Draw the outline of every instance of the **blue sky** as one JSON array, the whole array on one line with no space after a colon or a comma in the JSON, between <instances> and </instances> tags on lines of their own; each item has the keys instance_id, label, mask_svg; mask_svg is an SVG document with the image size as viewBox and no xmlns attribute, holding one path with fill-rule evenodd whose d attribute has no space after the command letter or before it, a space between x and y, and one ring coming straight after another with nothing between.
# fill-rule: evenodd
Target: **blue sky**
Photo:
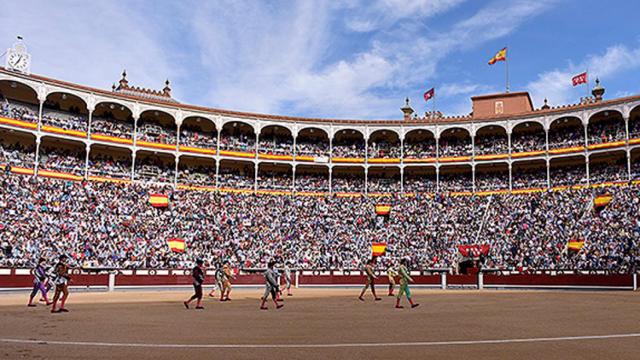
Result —
<instances>
[{"instance_id":1,"label":"blue sky","mask_svg":"<svg viewBox=\"0 0 640 360\"><path fill-rule=\"evenodd\" d=\"M118 80L122 69L128 69L130 84L161 89L166 78L171 79L174 97L181 102L237 110L312 117L374 119L398 119L405 95L410 98L415 109L421 113L434 106L422 101L422 92L436 86L436 108L447 114L466 114L471 112L469 96L504 91L504 62L491 66L486 63L502 46L508 46L511 89L529 91L537 108L545 97L554 105L577 102L586 91L584 87L571 88L570 77L589 67L591 81L599 76L610 98L640 93L640 29L636 26L640 3L635 1L559 0L525 1L432 0L256 1L32 1L25 0L3 3L4 16L0 26L0 42L8 47L22 34L33 56L31 72L105 89Z\"/></svg>"}]
</instances>

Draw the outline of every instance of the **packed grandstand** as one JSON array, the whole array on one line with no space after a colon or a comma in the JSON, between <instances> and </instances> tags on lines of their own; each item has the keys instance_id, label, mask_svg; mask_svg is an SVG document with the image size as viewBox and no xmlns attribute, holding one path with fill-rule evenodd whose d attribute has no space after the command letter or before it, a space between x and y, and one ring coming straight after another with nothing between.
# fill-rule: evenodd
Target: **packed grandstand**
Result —
<instances>
[{"instance_id":1,"label":"packed grandstand","mask_svg":"<svg viewBox=\"0 0 640 360\"><path fill-rule=\"evenodd\" d=\"M125 74L109 92L33 75L18 74L0 69L0 162L5 168L0 178L0 266L29 267L40 256L51 258L60 253L69 254L74 265L90 267L147 268L189 268L197 257L211 262L228 261L235 267L263 267L274 257L302 269L358 269L371 255L371 242L386 242L388 249L379 266L408 257L415 268L447 268L457 266L460 259L459 245L490 245L488 254L482 257L483 267L519 270L566 268L634 272L639 262L640 222L640 97L603 100L604 89L597 84L592 96L574 105L534 109L527 93L498 94L473 98L473 113L462 117L446 117L436 112L417 115L406 101L401 120L364 121L313 119L242 113L182 104L172 98L168 81L162 91L154 91L130 86ZM611 202L598 212L593 209L593 199L604 192L612 196ZM375 212L375 204L392 204L391 215L382 222ZM167 246L168 239L184 239L188 251L176 252ZM167 207L151 207L148 198L156 193L167 197ZM569 241L581 241L580 249L569 249Z\"/></svg>"}]
</instances>

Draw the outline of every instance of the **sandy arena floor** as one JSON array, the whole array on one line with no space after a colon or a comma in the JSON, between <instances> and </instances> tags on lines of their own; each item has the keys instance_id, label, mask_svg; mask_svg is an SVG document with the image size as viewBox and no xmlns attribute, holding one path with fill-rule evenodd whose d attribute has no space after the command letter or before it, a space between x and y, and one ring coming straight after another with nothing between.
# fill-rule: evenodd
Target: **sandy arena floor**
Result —
<instances>
[{"instance_id":1,"label":"sandy arena floor","mask_svg":"<svg viewBox=\"0 0 640 360\"><path fill-rule=\"evenodd\" d=\"M358 289L297 289L292 297L286 297L284 309L263 311L258 309L262 289L236 289L232 294L232 301L223 303L206 298L204 311L185 310L181 302L190 295L189 290L98 293L72 293L68 303L69 314L51 314L43 304L35 308L26 308L27 293L0 294L0 359L110 359L115 358L148 359L261 359L272 358L295 359L403 359L452 358L497 359L640 359L640 294L631 292L461 291L414 290L414 299L422 305L414 309L394 309L394 298L384 296L382 301L374 302L368 293L365 304L357 300Z\"/></svg>"}]
</instances>

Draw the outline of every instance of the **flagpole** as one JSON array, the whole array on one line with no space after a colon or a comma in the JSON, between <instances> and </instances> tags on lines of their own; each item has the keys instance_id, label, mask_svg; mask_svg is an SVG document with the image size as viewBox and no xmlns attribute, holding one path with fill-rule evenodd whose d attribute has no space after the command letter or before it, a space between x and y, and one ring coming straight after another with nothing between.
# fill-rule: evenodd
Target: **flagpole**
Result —
<instances>
[{"instance_id":1,"label":"flagpole","mask_svg":"<svg viewBox=\"0 0 640 360\"><path fill-rule=\"evenodd\" d=\"M590 94L589 87L590 89L589 80L589 75L588 66L586 69L586 91L587 99L584 101L588 101L588 99L590 95L589 92Z\"/></svg>"},{"instance_id":2,"label":"flagpole","mask_svg":"<svg viewBox=\"0 0 640 360\"><path fill-rule=\"evenodd\" d=\"M507 52L505 57L505 61L506 79L506 93L509 93L509 79L508 62L509 56L508 51L508 47L505 47L506 50L507 48Z\"/></svg>"}]
</instances>

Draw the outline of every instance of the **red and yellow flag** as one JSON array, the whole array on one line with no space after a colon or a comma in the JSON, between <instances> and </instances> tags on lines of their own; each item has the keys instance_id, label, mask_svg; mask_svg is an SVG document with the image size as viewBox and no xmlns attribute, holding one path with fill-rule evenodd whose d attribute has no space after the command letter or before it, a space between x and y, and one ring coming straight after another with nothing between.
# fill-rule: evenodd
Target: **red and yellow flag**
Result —
<instances>
[{"instance_id":1,"label":"red and yellow flag","mask_svg":"<svg viewBox=\"0 0 640 360\"><path fill-rule=\"evenodd\" d=\"M389 214L391 210L392 206L388 204L376 204L375 206L375 210L377 215L382 215L384 216L389 215Z\"/></svg>"},{"instance_id":2,"label":"red and yellow flag","mask_svg":"<svg viewBox=\"0 0 640 360\"><path fill-rule=\"evenodd\" d=\"M181 253L185 252L186 246L185 241L184 239L176 238L169 238L168 240L167 238L167 243L171 251L175 252L179 252Z\"/></svg>"},{"instance_id":3,"label":"red and yellow flag","mask_svg":"<svg viewBox=\"0 0 640 360\"><path fill-rule=\"evenodd\" d=\"M384 255L386 252L387 245L384 243L372 243L371 247L372 249L372 256L375 257Z\"/></svg>"},{"instance_id":4,"label":"red and yellow flag","mask_svg":"<svg viewBox=\"0 0 640 360\"><path fill-rule=\"evenodd\" d=\"M572 239L568 241L567 247L568 249L574 251L580 251L584 245L585 243L586 242L582 239Z\"/></svg>"},{"instance_id":5,"label":"red and yellow flag","mask_svg":"<svg viewBox=\"0 0 640 360\"><path fill-rule=\"evenodd\" d=\"M612 199L612 195L608 194L601 194L594 198L594 204L593 202L594 207L596 210L600 210L607 206L611 201Z\"/></svg>"},{"instance_id":6,"label":"red and yellow flag","mask_svg":"<svg viewBox=\"0 0 640 360\"><path fill-rule=\"evenodd\" d=\"M491 65L492 65L499 61L506 61L507 57L507 47L505 47L498 52L496 54L493 58L489 60L488 64Z\"/></svg>"},{"instance_id":7,"label":"red and yellow flag","mask_svg":"<svg viewBox=\"0 0 640 360\"><path fill-rule=\"evenodd\" d=\"M168 197L167 195L157 194L150 194L149 197L149 203L154 207L159 208L163 208L168 207L169 201Z\"/></svg>"}]
</instances>

